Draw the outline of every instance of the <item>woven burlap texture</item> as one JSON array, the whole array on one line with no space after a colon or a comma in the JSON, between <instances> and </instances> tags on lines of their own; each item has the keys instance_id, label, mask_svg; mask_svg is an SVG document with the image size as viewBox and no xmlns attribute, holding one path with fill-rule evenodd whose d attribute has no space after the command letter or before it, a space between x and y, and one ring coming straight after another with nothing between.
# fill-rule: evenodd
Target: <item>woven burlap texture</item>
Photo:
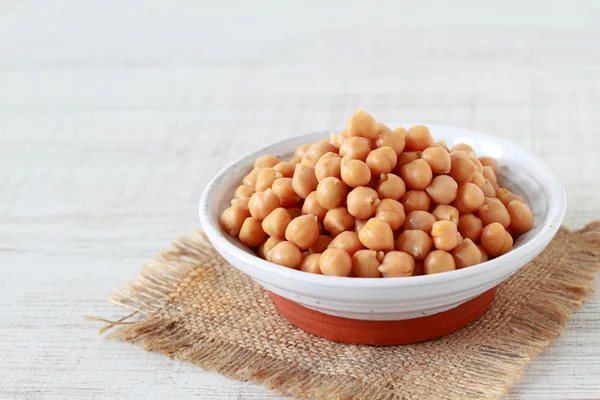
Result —
<instances>
[{"instance_id":1,"label":"woven burlap texture","mask_svg":"<svg viewBox=\"0 0 600 400\"><path fill-rule=\"evenodd\" d=\"M568 318L593 291L595 276L600 268L600 222L596 222L579 231L570 232L563 227L548 248L530 264L520 270L500 286L495 300L484 315L466 328L434 341L395 347L375 347L341 344L315 337L292 326L277 313L265 290L220 257L201 232L176 240L173 249L162 252L153 263L145 267L136 281L117 293L109 300L133 311L120 321L108 321L103 330L114 328L111 337L133 342L147 350L160 352L173 358L190 362L238 380L255 380L272 389L301 398L364 399L470 399L497 398L507 391L529 362L547 348L565 327Z\"/></svg>"}]
</instances>

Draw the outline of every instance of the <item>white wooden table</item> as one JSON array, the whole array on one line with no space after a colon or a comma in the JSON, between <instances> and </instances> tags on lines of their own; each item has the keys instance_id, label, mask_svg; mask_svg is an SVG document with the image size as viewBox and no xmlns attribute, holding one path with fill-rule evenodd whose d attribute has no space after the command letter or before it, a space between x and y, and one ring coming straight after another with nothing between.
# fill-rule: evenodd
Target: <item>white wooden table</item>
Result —
<instances>
[{"instance_id":1,"label":"white wooden table","mask_svg":"<svg viewBox=\"0 0 600 400\"><path fill-rule=\"evenodd\" d=\"M12 1L0 2L0 398L93 399L191 397L231 399L279 397L256 384L232 381L210 372L96 336L97 325L82 320L82 314L116 317L122 314L105 300L115 288L134 278L140 267L177 235L197 228L196 203L208 179L228 162L261 143L338 125L358 107L364 107L382 121L409 119L462 126L503 135L544 158L564 181L570 206L564 223L575 229L600 216L600 3L592 0L570 3L505 1L488 10L480 1L438 3L414 1L365 6L365 2L286 2L249 6L242 3L183 1ZM507 398L600 398L600 297L596 294L571 320L563 337L530 366Z\"/></svg>"}]
</instances>

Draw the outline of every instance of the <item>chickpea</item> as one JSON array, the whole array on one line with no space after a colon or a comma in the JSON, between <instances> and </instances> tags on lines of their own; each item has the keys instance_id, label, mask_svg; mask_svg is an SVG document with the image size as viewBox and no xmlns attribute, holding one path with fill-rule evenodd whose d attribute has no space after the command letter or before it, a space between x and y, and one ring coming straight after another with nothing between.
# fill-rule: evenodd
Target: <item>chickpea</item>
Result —
<instances>
[{"instance_id":1,"label":"chickpea","mask_svg":"<svg viewBox=\"0 0 600 400\"><path fill-rule=\"evenodd\" d=\"M461 234L459 233L461 232L457 232L457 241L458 245L461 245L462 244L464 240Z\"/></svg>"},{"instance_id":2,"label":"chickpea","mask_svg":"<svg viewBox=\"0 0 600 400\"><path fill-rule=\"evenodd\" d=\"M364 249L364 247L360 241L357 233L352 231L344 231L338 235L332 240L328 246L328 248L339 248L345 250L350 256L354 255L358 251Z\"/></svg>"},{"instance_id":3,"label":"chickpea","mask_svg":"<svg viewBox=\"0 0 600 400\"><path fill-rule=\"evenodd\" d=\"M323 155L329 152L333 152L336 153L337 151L336 147L327 140L322 140L318 142L311 145L303 157L301 163L303 165L315 168L318 161Z\"/></svg>"},{"instance_id":4,"label":"chickpea","mask_svg":"<svg viewBox=\"0 0 600 400\"><path fill-rule=\"evenodd\" d=\"M377 136L377 127L375 119L372 116L360 108L355 114L350 117L347 123L346 130L349 137L356 136L361 136L371 140Z\"/></svg>"},{"instance_id":5,"label":"chickpea","mask_svg":"<svg viewBox=\"0 0 600 400\"><path fill-rule=\"evenodd\" d=\"M525 203L525 200L521 197L509 191L508 189L501 188L496 191L496 196L507 208L511 201L516 200Z\"/></svg>"},{"instance_id":6,"label":"chickpea","mask_svg":"<svg viewBox=\"0 0 600 400\"><path fill-rule=\"evenodd\" d=\"M405 277L412 276L415 268L415 262L412 256L402 251L391 251L386 253L381 264L378 268L379 272L383 275L384 278L401 277Z\"/></svg>"},{"instance_id":7,"label":"chickpea","mask_svg":"<svg viewBox=\"0 0 600 400\"><path fill-rule=\"evenodd\" d=\"M411 151L421 151L426 149L434 144L431 134L428 128L424 126L417 125L412 127L407 131L405 139L406 147L405 145L406 150Z\"/></svg>"},{"instance_id":8,"label":"chickpea","mask_svg":"<svg viewBox=\"0 0 600 400\"><path fill-rule=\"evenodd\" d=\"M255 192L260 192L270 188L275 180L284 177L281 173L277 171L272 168L268 167L269 168L264 168L258 173L256 182L255 187Z\"/></svg>"},{"instance_id":9,"label":"chickpea","mask_svg":"<svg viewBox=\"0 0 600 400\"><path fill-rule=\"evenodd\" d=\"M451 151L462 151L468 153L475 153L475 151L470 145L463 143L458 143L451 148Z\"/></svg>"},{"instance_id":10,"label":"chickpea","mask_svg":"<svg viewBox=\"0 0 600 400\"><path fill-rule=\"evenodd\" d=\"M306 272L317 274L321 274L321 269L320 271L319 263L321 255L320 253L312 253L303 257L300 266L300 270Z\"/></svg>"},{"instance_id":11,"label":"chickpea","mask_svg":"<svg viewBox=\"0 0 600 400\"><path fill-rule=\"evenodd\" d=\"M357 233L358 233L366 223L368 220L355 219L354 227L354 231Z\"/></svg>"},{"instance_id":12,"label":"chickpea","mask_svg":"<svg viewBox=\"0 0 600 400\"><path fill-rule=\"evenodd\" d=\"M510 227L519 232L526 232L530 230L533 226L533 217L532 210L524 202L517 200L512 200L508 206L508 212L510 215L510 221L511 219Z\"/></svg>"},{"instance_id":13,"label":"chickpea","mask_svg":"<svg viewBox=\"0 0 600 400\"><path fill-rule=\"evenodd\" d=\"M458 189L458 185L453 178L447 175L437 175L431 182L429 186L425 189L431 198L433 200L437 203L443 205L447 205L452 203L456 197Z\"/></svg>"},{"instance_id":14,"label":"chickpea","mask_svg":"<svg viewBox=\"0 0 600 400\"><path fill-rule=\"evenodd\" d=\"M350 214L359 219L367 219L374 215L376 207L379 202L379 198L376 191L367 187L357 187L350 192L347 197L347 208Z\"/></svg>"},{"instance_id":15,"label":"chickpea","mask_svg":"<svg viewBox=\"0 0 600 400\"><path fill-rule=\"evenodd\" d=\"M428 163L422 159L417 159L403 166L400 171L400 175L408 188L419 190L423 190L428 187L432 180L432 170Z\"/></svg>"},{"instance_id":16,"label":"chickpea","mask_svg":"<svg viewBox=\"0 0 600 400\"><path fill-rule=\"evenodd\" d=\"M292 207L296 205L300 200L300 195L299 197L293 188L293 178L278 178L273 182L272 187L273 192L276 194L280 201L280 205L283 207Z\"/></svg>"},{"instance_id":17,"label":"chickpea","mask_svg":"<svg viewBox=\"0 0 600 400\"><path fill-rule=\"evenodd\" d=\"M293 208L288 208L286 209L292 220L296 218L301 215L302 215L301 209L296 207L291 207Z\"/></svg>"},{"instance_id":18,"label":"chickpea","mask_svg":"<svg viewBox=\"0 0 600 400\"><path fill-rule=\"evenodd\" d=\"M344 202L347 194L347 187L340 179L333 177L328 177L319 182L316 191L316 200L322 207L328 210L338 207Z\"/></svg>"},{"instance_id":19,"label":"chickpea","mask_svg":"<svg viewBox=\"0 0 600 400\"><path fill-rule=\"evenodd\" d=\"M374 250L360 250L352 255L352 275L357 277L366 278L379 278L382 276L380 271L378 269L383 258L383 252L378 252Z\"/></svg>"},{"instance_id":20,"label":"chickpea","mask_svg":"<svg viewBox=\"0 0 600 400\"><path fill-rule=\"evenodd\" d=\"M315 144L319 145L320 147L324 147L323 146L331 148L331 144L332 145L327 139L321 139L315 143L311 144L311 147ZM310 149L310 146L309 149L307 150L307 154Z\"/></svg>"},{"instance_id":21,"label":"chickpea","mask_svg":"<svg viewBox=\"0 0 600 400\"><path fill-rule=\"evenodd\" d=\"M346 138L340 147L339 152L340 157L348 157L352 159L359 160L364 162L371 151L372 148L370 139L355 136Z\"/></svg>"},{"instance_id":22,"label":"chickpea","mask_svg":"<svg viewBox=\"0 0 600 400\"><path fill-rule=\"evenodd\" d=\"M424 271L426 275L451 271L456 269L455 263L453 258L451 254L443 250L435 250L431 251L425 259L424 266Z\"/></svg>"},{"instance_id":23,"label":"chickpea","mask_svg":"<svg viewBox=\"0 0 600 400\"><path fill-rule=\"evenodd\" d=\"M241 200L245 199L249 199L255 192L254 188L249 186L244 185L240 185L235 191L234 194L234 198L237 199Z\"/></svg>"},{"instance_id":24,"label":"chickpea","mask_svg":"<svg viewBox=\"0 0 600 400\"><path fill-rule=\"evenodd\" d=\"M308 197L306 198L302 207L302 214L306 215L311 214L316 216L319 221L323 221L328 210L324 208L317 202L316 197L316 191L308 195Z\"/></svg>"},{"instance_id":25,"label":"chickpea","mask_svg":"<svg viewBox=\"0 0 600 400\"><path fill-rule=\"evenodd\" d=\"M318 184L314 168L305 166L300 164L296 164L294 175L292 179L292 186L294 190L301 198L305 199L311 192L315 191Z\"/></svg>"},{"instance_id":26,"label":"chickpea","mask_svg":"<svg viewBox=\"0 0 600 400\"><path fill-rule=\"evenodd\" d=\"M344 157L341 161L341 178L348 186L353 187L363 186L368 184L371 180L371 171L367 165L367 164L362 161Z\"/></svg>"},{"instance_id":27,"label":"chickpea","mask_svg":"<svg viewBox=\"0 0 600 400\"><path fill-rule=\"evenodd\" d=\"M434 147L436 146L424 149L420 157L427 162L430 166L432 171L439 174L446 174L450 172L451 166L451 160L449 152L442 147Z\"/></svg>"},{"instance_id":28,"label":"chickpea","mask_svg":"<svg viewBox=\"0 0 600 400\"><path fill-rule=\"evenodd\" d=\"M495 198L484 198L484 203L478 210L478 216L481 220L484 226L486 226L494 222L500 223L504 228L508 228L511 223L511 218L506 208L499 199Z\"/></svg>"},{"instance_id":29,"label":"chickpea","mask_svg":"<svg viewBox=\"0 0 600 400\"><path fill-rule=\"evenodd\" d=\"M352 269L352 260L350 255L344 250L337 248L329 248L322 253L319 260L319 268L323 275L347 277L350 276Z\"/></svg>"},{"instance_id":30,"label":"chickpea","mask_svg":"<svg viewBox=\"0 0 600 400\"><path fill-rule=\"evenodd\" d=\"M383 221L387 223L393 231L400 229L405 222L406 217L403 205L399 202L395 200L389 199L383 199L377 206L375 211L376 213L376 218Z\"/></svg>"},{"instance_id":31,"label":"chickpea","mask_svg":"<svg viewBox=\"0 0 600 400\"><path fill-rule=\"evenodd\" d=\"M474 175L472 180L470 182L476 185L483 191L485 191L485 178L484 178L482 173L478 172L477 171Z\"/></svg>"},{"instance_id":32,"label":"chickpea","mask_svg":"<svg viewBox=\"0 0 600 400\"><path fill-rule=\"evenodd\" d=\"M372 175L376 176L380 176L381 174L388 173L392 172L397 162L397 156L395 151L390 147L384 146L371 151L367 156L366 163L371 171Z\"/></svg>"},{"instance_id":33,"label":"chickpea","mask_svg":"<svg viewBox=\"0 0 600 400\"><path fill-rule=\"evenodd\" d=\"M397 155L400 155L404 149L405 145L405 132L392 131L388 131L378 135L375 140L375 146L378 148L384 147L388 147L392 148Z\"/></svg>"},{"instance_id":34,"label":"chickpea","mask_svg":"<svg viewBox=\"0 0 600 400\"><path fill-rule=\"evenodd\" d=\"M421 230L425 232L429 235L431 234L431 230L433 225L436 221L436 217L430 213L425 211L417 210L413 211L407 215L404 225L404 230Z\"/></svg>"},{"instance_id":35,"label":"chickpea","mask_svg":"<svg viewBox=\"0 0 600 400\"><path fill-rule=\"evenodd\" d=\"M494 188L494 187L491 182L487 179L485 179L485 186L483 190L484 196L492 198L492 197L496 197L496 191Z\"/></svg>"},{"instance_id":36,"label":"chickpea","mask_svg":"<svg viewBox=\"0 0 600 400\"><path fill-rule=\"evenodd\" d=\"M482 190L474 184L469 182L470 183L466 183L459 187L456 198L453 204L458 210L461 214L470 213L475 211L479 209L483 204L485 199Z\"/></svg>"},{"instance_id":37,"label":"chickpea","mask_svg":"<svg viewBox=\"0 0 600 400\"><path fill-rule=\"evenodd\" d=\"M274 210L263 220L261 225L263 229L269 236L274 237L281 239L285 238L285 232L288 225L291 221L289 214L286 209L281 207Z\"/></svg>"},{"instance_id":38,"label":"chickpea","mask_svg":"<svg viewBox=\"0 0 600 400\"><path fill-rule=\"evenodd\" d=\"M484 249L482 245L478 244L477 245L478 249L480 250L481 256L481 263L486 262L489 260L489 256L485 249Z\"/></svg>"},{"instance_id":39,"label":"chickpea","mask_svg":"<svg viewBox=\"0 0 600 400\"><path fill-rule=\"evenodd\" d=\"M272 167L274 168L273 169L282 174L284 178L292 178L295 170L295 164L291 162L281 162Z\"/></svg>"},{"instance_id":40,"label":"chickpea","mask_svg":"<svg viewBox=\"0 0 600 400\"><path fill-rule=\"evenodd\" d=\"M459 186L472 181L474 173L478 170L476 165L472 162L466 153L461 151L450 153L451 161L451 169L449 174L459 185Z\"/></svg>"},{"instance_id":41,"label":"chickpea","mask_svg":"<svg viewBox=\"0 0 600 400\"><path fill-rule=\"evenodd\" d=\"M406 213L409 213L413 211L418 210L428 211L430 206L431 202L429 195L425 191L419 190L410 190L401 198L401 202L404 207Z\"/></svg>"},{"instance_id":42,"label":"chickpea","mask_svg":"<svg viewBox=\"0 0 600 400\"><path fill-rule=\"evenodd\" d=\"M384 199L389 198L389 199L398 200L404 195L406 191L406 187L404 182L399 176L389 173L391 174L381 174L380 178L376 186L376 189L380 199Z\"/></svg>"},{"instance_id":43,"label":"chickpea","mask_svg":"<svg viewBox=\"0 0 600 400\"><path fill-rule=\"evenodd\" d=\"M442 141L435 142L433 146L431 147L440 147L444 149L445 149L449 154L450 150L445 141L444 140L440 140Z\"/></svg>"},{"instance_id":44,"label":"chickpea","mask_svg":"<svg viewBox=\"0 0 600 400\"><path fill-rule=\"evenodd\" d=\"M483 167L481 163L474 153L469 153L468 155L472 162L476 165L477 169L477 172L482 173L483 173Z\"/></svg>"},{"instance_id":45,"label":"chickpea","mask_svg":"<svg viewBox=\"0 0 600 400\"><path fill-rule=\"evenodd\" d=\"M496 197L502 201L504 196L512 195L508 202L507 200L505 206L507 206L510 201L515 200L516 200L518 196L521 201L525 201L517 195L511 192L509 189L505 188L500 188L500 187L496 189Z\"/></svg>"},{"instance_id":46,"label":"chickpea","mask_svg":"<svg viewBox=\"0 0 600 400\"><path fill-rule=\"evenodd\" d=\"M392 230L389 224L376 218L370 218L359 232L358 234L361 242L365 247L372 250L385 251L392 250L394 247L394 239Z\"/></svg>"},{"instance_id":47,"label":"chickpea","mask_svg":"<svg viewBox=\"0 0 600 400\"><path fill-rule=\"evenodd\" d=\"M495 222L484 227L481 236L481 244L489 255L493 257L497 257L504 254L510 250L513 244L513 240L512 237L500 223Z\"/></svg>"},{"instance_id":48,"label":"chickpea","mask_svg":"<svg viewBox=\"0 0 600 400\"><path fill-rule=\"evenodd\" d=\"M250 199L248 204L248 208L252 217L261 221L265 219L272 211L280 206L280 201L277 195L270 188L262 192L257 192L252 195Z\"/></svg>"},{"instance_id":49,"label":"chickpea","mask_svg":"<svg viewBox=\"0 0 600 400\"><path fill-rule=\"evenodd\" d=\"M273 247L269 253L269 261L282 266L293 269L297 269L299 267L302 260L302 253L298 247L294 244L286 241L282 241L274 247Z\"/></svg>"},{"instance_id":50,"label":"chickpea","mask_svg":"<svg viewBox=\"0 0 600 400\"><path fill-rule=\"evenodd\" d=\"M257 254L262 258L268 260L268 255L271 250L278 244L282 242L282 240L274 237L269 237L265 242L261 243L258 247Z\"/></svg>"},{"instance_id":51,"label":"chickpea","mask_svg":"<svg viewBox=\"0 0 600 400\"><path fill-rule=\"evenodd\" d=\"M261 221L252 217L249 217L245 219L239 232L239 238L242 243L250 247L254 247L257 246L265 240L266 234L262 228Z\"/></svg>"},{"instance_id":52,"label":"chickpea","mask_svg":"<svg viewBox=\"0 0 600 400\"><path fill-rule=\"evenodd\" d=\"M458 246L458 234L457 225L450 221L436 221L433 225L431 230L431 234L433 239L434 244L437 249L449 251L453 249Z\"/></svg>"},{"instance_id":53,"label":"chickpea","mask_svg":"<svg viewBox=\"0 0 600 400\"><path fill-rule=\"evenodd\" d=\"M242 183L243 185L252 187L253 188L255 187L258 175L258 173L264 168L260 167L255 167L254 169L243 178Z\"/></svg>"},{"instance_id":54,"label":"chickpea","mask_svg":"<svg viewBox=\"0 0 600 400\"><path fill-rule=\"evenodd\" d=\"M243 224L246 218L250 217L250 213L248 209L238 206L231 206L225 210L222 214L220 218L220 224L223 230L227 232L230 236L237 237L239 234Z\"/></svg>"},{"instance_id":55,"label":"chickpea","mask_svg":"<svg viewBox=\"0 0 600 400\"><path fill-rule=\"evenodd\" d=\"M348 136L344 133L346 132L344 130L343 132L339 134L331 133L329 142L333 145L338 149L340 148L343 142L347 137Z\"/></svg>"},{"instance_id":56,"label":"chickpea","mask_svg":"<svg viewBox=\"0 0 600 400\"><path fill-rule=\"evenodd\" d=\"M376 135L378 136L386 132L391 131L391 129L382 123L380 122L376 122Z\"/></svg>"},{"instance_id":57,"label":"chickpea","mask_svg":"<svg viewBox=\"0 0 600 400\"><path fill-rule=\"evenodd\" d=\"M296 150L292 159L292 163L296 163L300 162L308 150L310 148L311 144L304 144L299 146Z\"/></svg>"},{"instance_id":58,"label":"chickpea","mask_svg":"<svg viewBox=\"0 0 600 400\"><path fill-rule=\"evenodd\" d=\"M348 230L354 226L355 219L348 211L345 207L340 207L327 211L327 212L323 222L325 229L334 237L344 231Z\"/></svg>"},{"instance_id":59,"label":"chickpea","mask_svg":"<svg viewBox=\"0 0 600 400\"><path fill-rule=\"evenodd\" d=\"M396 245L397 250L405 252L411 255L416 260L424 260L431 250L433 242L430 236L426 233L420 230L406 230L398 237Z\"/></svg>"},{"instance_id":60,"label":"chickpea","mask_svg":"<svg viewBox=\"0 0 600 400\"><path fill-rule=\"evenodd\" d=\"M401 169L403 166L411 162L420 158L421 156L421 152L419 151L417 152L405 152L398 155L398 158L394 173L395 172L398 175L400 175Z\"/></svg>"},{"instance_id":61,"label":"chickpea","mask_svg":"<svg viewBox=\"0 0 600 400\"><path fill-rule=\"evenodd\" d=\"M459 232L465 239L469 239L475 242L479 242L483 228L483 221L473 214L464 214L459 217L458 228Z\"/></svg>"},{"instance_id":62,"label":"chickpea","mask_svg":"<svg viewBox=\"0 0 600 400\"><path fill-rule=\"evenodd\" d=\"M315 242L308 250L312 253L321 253L326 250L333 239L331 236L325 235L319 235L319 236Z\"/></svg>"},{"instance_id":63,"label":"chickpea","mask_svg":"<svg viewBox=\"0 0 600 400\"><path fill-rule=\"evenodd\" d=\"M498 164L497 160L491 157L480 157L479 160L485 169L486 166L491 168L493 173L497 176L498 174Z\"/></svg>"},{"instance_id":64,"label":"chickpea","mask_svg":"<svg viewBox=\"0 0 600 400\"><path fill-rule=\"evenodd\" d=\"M483 175L485 179L489 180L493 187L497 186L497 176L494 172L492 168L488 166L484 166L482 171L482 175Z\"/></svg>"},{"instance_id":65,"label":"chickpea","mask_svg":"<svg viewBox=\"0 0 600 400\"><path fill-rule=\"evenodd\" d=\"M445 220L450 221L459 226L459 214L458 210L454 207L449 205L438 205L433 211L432 213L435 217L437 221Z\"/></svg>"},{"instance_id":66,"label":"chickpea","mask_svg":"<svg viewBox=\"0 0 600 400\"><path fill-rule=\"evenodd\" d=\"M254 166L263 168L268 167L272 167L279 163L280 159L278 157L271 155L263 155L256 160Z\"/></svg>"},{"instance_id":67,"label":"chickpea","mask_svg":"<svg viewBox=\"0 0 600 400\"><path fill-rule=\"evenodd\" d=\"M231 206L238 206L243 208L248 209L248 207L249 199L235 199L235 198L231 200Z\"/></svg>"},{"instance_id":68,"label":"chickpea","mask_svg":"<svg viewBox=\"0 0 600 400\"><path fill-rule=\"evenodd\" d=\"M332 152L328 152L323 155L318 161L315 166L315 175L318 181L322 181L325 177L332 177L341 178L341 157L337 154Z\"/></svg>"},{"instance_id":69,"label":"chickpea","mask_svg":"<svg viewBox=\"0 0 600 400\"><path fill-rule=\"evenodd\" d=\"M476 245L471 240L467 238L451 252L457 269L465 268L474 265L481 263L482 255L480 251Z\"/></svg>"},{"instance_id":70,"label":"chickpea","mask_svg":"<svg viewBox=\"0 0 600 400\"><path fill-rule=\"evenodd\" d=\"M286 240L295 244L302 250L306 250L313 246L320 234L320 230L317 219L314 215L303 215L292 220L288 225L285 231L285 236Z\"/></svg>"}]
</instances>

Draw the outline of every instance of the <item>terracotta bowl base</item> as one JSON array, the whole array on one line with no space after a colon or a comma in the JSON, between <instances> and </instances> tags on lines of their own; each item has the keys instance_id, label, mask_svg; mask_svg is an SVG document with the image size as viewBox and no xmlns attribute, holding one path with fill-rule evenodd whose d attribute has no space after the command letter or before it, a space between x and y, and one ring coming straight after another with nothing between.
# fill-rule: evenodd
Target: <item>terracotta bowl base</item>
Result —
<instances>
[{"instance_id":1,"label":"terracotta bowl base","mask_svg":"<svg viewBox=\"0 0 600 400\"><path fill-rule=\"evenodd\" d=\"M351 319L329 315L308 308L270 292L269 294L277 309L291 324L311 334L333 341L354 344L385 346L408 344L429 340L443 336L455 331L467 325L482 315L494 299L497 288L492 288L483 294L447 311L428 316L406 320L386 321L376 321Z\"/></svg>"}]
</instances>

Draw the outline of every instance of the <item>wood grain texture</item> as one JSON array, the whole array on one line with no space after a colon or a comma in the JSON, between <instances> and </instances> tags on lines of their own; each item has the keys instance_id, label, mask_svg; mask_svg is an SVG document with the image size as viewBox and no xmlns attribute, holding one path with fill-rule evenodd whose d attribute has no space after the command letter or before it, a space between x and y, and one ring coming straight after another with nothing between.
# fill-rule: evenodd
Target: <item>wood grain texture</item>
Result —
<instances>
[{"instance_id":1,"label":"wood grain texture","mask_svg":"<svg viewBox=\"0 0 600 400\"><path fill-rule=\"evenodd\" d=\"M418 120L462 126L501 135L542 156L566 184L569 206L565 224L575 229L600 216L600 131L600 3L590 0L578 2L503 2L490 10L478 1L373 3L357 2L278 2L247 5L243 2L76 1L3 1L0 11L0 398L186 398L280 398L257 384L232 381L212 373L97 336L93 325L81 319L82 314L118 317L121 312L104 301L111 291L134 278L140 267L174 237L197 227L196 203L208 179L223 166L260 143L340 125L357 107L364 107L382 121ZM565 333L548 351L530 365L507 399L600 398L600 298L597 294L572 317Z\"/></svg>"}]
</instances>

